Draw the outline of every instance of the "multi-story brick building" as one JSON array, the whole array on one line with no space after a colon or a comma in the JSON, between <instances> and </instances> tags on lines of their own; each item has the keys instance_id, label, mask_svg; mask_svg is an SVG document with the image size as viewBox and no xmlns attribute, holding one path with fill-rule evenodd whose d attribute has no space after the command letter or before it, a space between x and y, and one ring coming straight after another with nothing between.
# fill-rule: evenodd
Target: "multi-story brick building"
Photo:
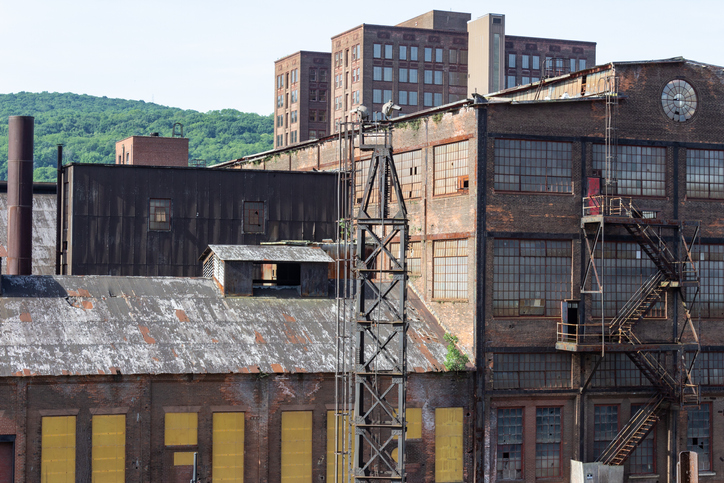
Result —
<instances>
[{"instance_id":1,"label":"multi-story brick building","mask_svg":"<svg viewBox=\"0 0 724 483\"><path fill-rule=\"evenodd\" d=\"M678 453L687 450L698 453L699 476L720 482L724 467L717 415L724 409L724 353L721 254L724 250L722 170L724 166L723 68L677 58L660 61L614 63L582 70L472 100L460 101L396 119L391 124L394 154L410 220L409 264L411 284L448 332L454 333L477 363L475 454L475 477L495 481L569 480L572 459L588 462L607 457L607 447L645 422L632 451L619 448L626 481L675 481ZM250 169L336 169L339 165L337 139L327 139L299 150L284 150L229 162ZM366 153L355 151L358 186L364 179ZM596 281L589 260L604 270L602 281ZM606 239L594 237L599 222ZM605 193L607 205L594 204ZM699 226L695 245L690 234ZM622 207L614 214L612 199Z\"/></svg>"},{"instance_id":2,"label":"multi-story brick building","mask_svg":"<svg viewBox=\"0 0 724 483\"><path fill-rule=\"evenodd\" d=\"M307 140L321 138L328 134L328 98L330 86L330 53L321 52L301 51L275 61L275 107L274 112L275 122L274 133L274 147L281 147Z\"/></svg>"}]
</instances>

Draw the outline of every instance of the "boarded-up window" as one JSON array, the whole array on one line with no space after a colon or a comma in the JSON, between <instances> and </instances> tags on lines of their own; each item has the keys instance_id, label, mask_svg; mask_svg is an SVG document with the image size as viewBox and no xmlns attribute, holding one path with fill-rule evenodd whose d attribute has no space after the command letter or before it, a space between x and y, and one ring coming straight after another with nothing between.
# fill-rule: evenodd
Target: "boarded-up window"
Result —
<instances>
[{"instance_id":1,"label":"boarded-up window","mask_svg":"<svg viewBox=\"0 0 724 483\"><path fill-rule=\"evenodd\" d=\"M63 416L59 417L42 417L41 469L41 481L45 483L75 483L76 451L76 416Z\"/></svg>"},{"instance_id":2,"label":"boarded-up window","mask_svg":"<svg viewBox=\"0 0 724 483\"><path fill-rule=\"evenodd\" d=\"M421 408L412 408L408 407L406 410L406 421L407 425L406 440L417 439L421 439L422 436L421 433L422 426L421 421Z\"/></svg>"},{"instance_id":3,"label":"boarded-up window","mask_svg":"<svg viewBox=\"0 0 724 483\"><path fill-rule=\"evenodd\" d=\"M327 482L334 482L335 456L337 459L337 469L338 481L342 482L346 482L348 477L348 469L354 453L354 437L353 430L354 426L348 424L345 429L344 423L348 416L339 415L337 418L337 432L338 436L337 453L340 453L335 455L335 411L327 411ZM347 458L344 458L342 453L346 447Z\"/></svg>"},{"instance_id":4,"label":"boarded-up window","mask_svg":"<svg viewBox=\"0 0 724 483\"><path fill-rule=\"evenodd\" d=\"M231 413L213 413L213 447L212 470L212 482L219 482L242 483L244 475L244 448L245 416L243 412L235 412Z\"/></svg>"},{"instance_id":5,"label":"boarded-up window","mask_svg":"<svg viewBox=\"0 0 724 483\"><path fill-rule=\"evenodd\" d=\"M125 483L125 451L126 429L126 415L95 415L92 419L92 482Z\"/></svg>"},{"instance_id":6,"label":"boarded-up window","mask_svg":"<svg viewBox=\"0 0 724 483\"><path fill-rule=\"evenodd\" d=\"M149 218L149 230L160 231L168 231L171 227L171 200L167 199L150 199Z\"/></svg>"},{"instance_id":7,"label":"boarded-up window","mask_svg":"<svg viewBox=\"0 0 724 483\"><path fill-rule=\"evenodd\" d=\"M468 300L468 272L467 239L441 240L433 242L433 297L437 299L449 299Z\"/></svg>"},{"instance_id":8,"label":"boarded-up window","mask_svg":"<svg viewBox=\"0 0 724 483\"><path fill-rule=\"evenodd\" d=\"M463 408L436 408L435 413L435 482L463 482Z\"/></svg>"},{"instance_id":9,"label":"boarded-up window","mask_svg":"<svg viewBox=\"0 0 724 483\"><path fill-rule=\"evenodd\" d=\"M256 202L246 201L242 204L244 205L243 220L243 229L244 233L265 233L265 215L264 202Z\"/></svg>"},{"instance_id":10,"label":"boarded-up window","mask_svg":"<svg viewBox=\"0 0 724 483\"><path fill-rule=\"evenodd\" d=\"M165 413L165 445L170 446L197 445L197 435L198 417L197 413Z\"/></svg>"},{"instance_id":11,"label":"boarded-up window","mask_svg":"<svg viewBox=\"0 0 724 483\"><path fill-rule=\"evenodd\" d=\"M312 411L287 411L282 413L281 470L281 483L312 483Z\"/></svg>"},{"instance_id":12,"label":"boarded-up window","mask_svg":"<svg viewBox=\"0 0 724 483\"><path fill-rule=\"evenodd\" d=\"M512 480L523 479L523 408L501 408L497 410L497 453L496 470L498 479Z\"/></svg>"},{"instance_id":13,"label":"boarded-up window","mask_svg":"<svg viewBox=\"0 0 724 483\"><path fill-rule=\"evenodd\" d=\"M468 190L468 140L459 142L434 147L434 185L433 194L437 195L458 193Z\"/></svg>"}]
</instances>

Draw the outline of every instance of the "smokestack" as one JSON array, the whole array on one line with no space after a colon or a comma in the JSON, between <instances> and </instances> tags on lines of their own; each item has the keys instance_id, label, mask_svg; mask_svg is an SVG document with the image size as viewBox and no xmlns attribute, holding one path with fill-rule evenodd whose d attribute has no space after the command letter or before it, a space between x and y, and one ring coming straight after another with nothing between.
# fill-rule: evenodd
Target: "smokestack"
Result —
<instances>
[{"instance_id":1,"label":"smokestack","mask_svg":"<svg viewBox=\"0 0 724 483\"><path fill-rule=\"evenodd\" d=\"M8 243L7 272L11 275L30 275L32 271L32 221L34 118L30 116L10 116L8 123L9 142L8 147L8 183L7 187L8 219Z\"/></svg>"}]
</instances>

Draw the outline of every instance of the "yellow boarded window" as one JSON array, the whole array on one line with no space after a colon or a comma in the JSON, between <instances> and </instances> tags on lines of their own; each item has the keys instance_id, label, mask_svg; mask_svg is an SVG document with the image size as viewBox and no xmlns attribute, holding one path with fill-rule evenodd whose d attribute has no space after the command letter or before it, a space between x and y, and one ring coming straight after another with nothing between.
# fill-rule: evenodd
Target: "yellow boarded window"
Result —
<instances>
[{"instance_id":1,"label":"yellow boarded window","mask_svg":"<svg viewBox=\"0 0 724 483\"><path fill-rule=\"evenodd\" d=\"M435 413L435 482L463 482L463 408L436 408Z\"/></svg>"},{"instance_id":2,"label":"yellow boarded window","mask_svg":"<svg viewBox=\"0 0 724 483\"><path fill-rule=\"evenodd\" d=\"M213 482L230 482L239 483L243 482L244 470L244 442L245 420L243 411L232 413L213 413L213 447L212 474Z\"/></svg>"},{"instance_id":3,"label":"yellow boarded window","mask_svg":"<svg viewBox=\"0 0 724 483\"><path fill-rule=\"evenodd\" d=\"M282 483L312 482L312 411L288 411L282 413L282 441L281 448L282 452L281 459L282 464L281 471L281 479Z\"/></svg>"},{"instance_id":4,"label":"yellow boarded window","mask_svg":"<svg viewBox=\"0 0 724 483\"><path fill-rule=\"evenodd\" d=\"M421 408L411 408L407 407L406 410L406 421L407 425L406 440L415 439L421 439Z\"/></svg>"},{"instance_id":5,"label":"yellow boarded window","mask_svg":"<svg viewBox=\"0 0 724 483\"><path fill-rule=\"evenodd\" d=\"M174 466L192 466L194 462L194 452L174 452Z\"/></svg>"},{"instance_id":6,"label":"yellow boarded window","mask_svg":"<svg viewBox=\"0 0 724 483\"><path fill-rule=\"evenodd\" d=\"M41 467L41 482L46 483L75 483L75 476L76 456L75 452L76 440L76 416L64 416L62 417L42 417Z\"/></svg>"},{"instance_id":7,"label":"yellow boarded window","mask_svg":"<svg viewBox=\"0 0 724 483\"><path fill-rule=\"evenodd\" d=\"M92 417L92 482L125 483L125 457L126 419L125 415L97 415Z\"/></svg>"},{"instance_id":8,"label":"yellow boarded window","mask_svg":"<svg viewBox=\"0 0 724 483\"><path fill-rule=\"evenodd\" d=\"M197 413L165 413L165 445L169 446L182 445L197 445L197 428L198 422Z\"/></svg>"},{"instance_id":9,"label":"yellow boarded window","mask_svg":"<svg viewBox=\"0 0 724 483\"><path fill-rule=\"evenodd\" d=\"M339 423L337 427L339 441L338 444L338 451L342 452L345 444L347 443L351 445L348 458L345 462L343 455L337 455L338 481L347 481L349 463L354 452L354 437L349 435L353 430L354 426L348 426L345 433L342 423L347 418L343 415L338 416ZM335 419L334 411L327 411L327 482L334 482L334 462L335 454L334 447L335 439L334 435L335 425Z\"/></svg>"}]
</instances>

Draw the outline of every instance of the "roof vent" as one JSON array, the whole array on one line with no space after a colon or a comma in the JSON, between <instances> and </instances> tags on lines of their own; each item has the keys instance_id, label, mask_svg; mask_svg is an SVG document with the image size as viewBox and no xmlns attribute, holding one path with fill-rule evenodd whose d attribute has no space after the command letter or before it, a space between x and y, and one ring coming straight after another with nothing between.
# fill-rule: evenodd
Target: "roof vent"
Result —
<instances>
[{"instance_id":1,"label":"roof vent","mask_svg":"<svg viewBox=\"0 0 724 483\"><path fill-rule=\"evenodd\" d=\"M160 137L160 133L158 132L153 132L149 135L152 137Z\"/></svg>"}]
</instances>

